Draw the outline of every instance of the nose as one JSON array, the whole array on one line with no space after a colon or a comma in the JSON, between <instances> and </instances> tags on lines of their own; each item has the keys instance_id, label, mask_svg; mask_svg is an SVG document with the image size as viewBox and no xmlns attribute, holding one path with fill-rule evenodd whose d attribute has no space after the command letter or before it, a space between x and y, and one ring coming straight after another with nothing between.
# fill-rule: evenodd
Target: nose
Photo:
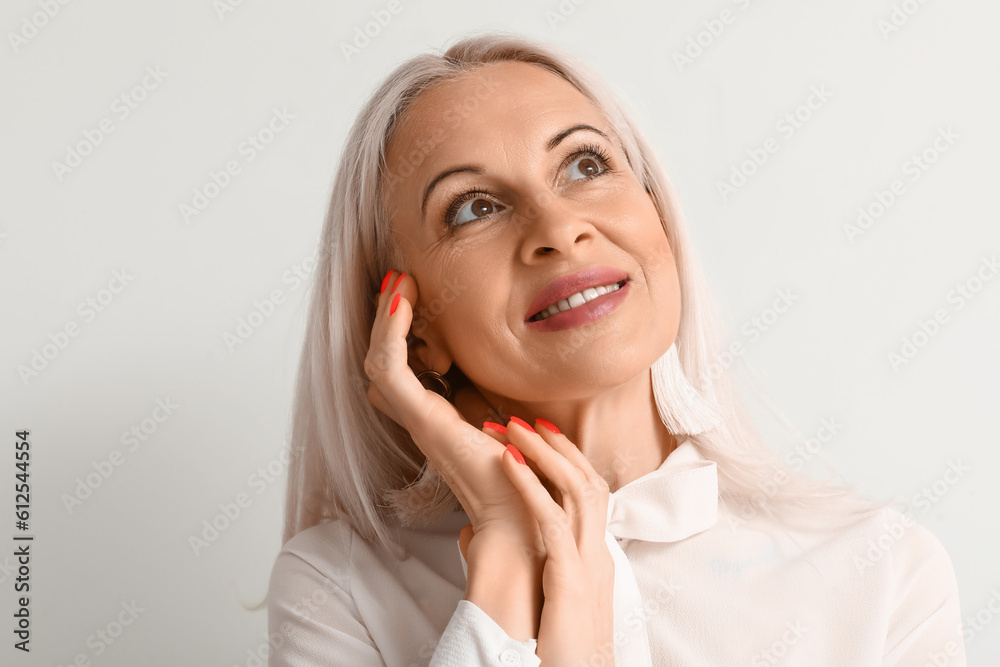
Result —
<instances>
[{"instance_id":1,"label":"nose","mask_svg":"<svg viewBox=\"0 0 1000 667\"><path fill-rule=\"evenodd\" d=\"M594 241L596 234L595 226L588 220L581 204L568 201L548 192L530 204L516 217L521 237L521 259L526 264L533 264L543 257L551 255L561 255L565 258L570 258L586 249L588 245Z\"/></svg>"}]
</instances>

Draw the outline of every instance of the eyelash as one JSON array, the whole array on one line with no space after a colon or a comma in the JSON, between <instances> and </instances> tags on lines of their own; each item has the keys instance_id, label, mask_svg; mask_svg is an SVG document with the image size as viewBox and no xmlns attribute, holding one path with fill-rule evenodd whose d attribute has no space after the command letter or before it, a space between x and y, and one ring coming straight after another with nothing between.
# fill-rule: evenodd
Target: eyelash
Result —
<instances>
[{"instance_id":1,"label":"eyelash","mask_svg":"<svg viewBox=\"0 0 1000 667\"><path fill-rule=\"evenodd\" d=\"M612 171L610 164L610 157L606 150L599 146L592 144L583 144L564 160L564 168L581 157L588 155L596 156L601 161L602 172L576 180L590 180L601 176ZM465 225L454 225L452 221L457 213L465 204L478 198L490 198L490 194L480 190L466 192L456 197L444 213L443 222L450 230Z\"/></svg>"}]
</instances>

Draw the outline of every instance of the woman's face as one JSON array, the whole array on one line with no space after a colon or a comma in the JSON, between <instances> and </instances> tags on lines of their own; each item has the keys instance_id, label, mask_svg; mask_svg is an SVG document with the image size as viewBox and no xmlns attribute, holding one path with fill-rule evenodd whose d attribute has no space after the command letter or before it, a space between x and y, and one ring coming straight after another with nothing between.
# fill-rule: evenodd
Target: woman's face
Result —
<instances>
[{"instance_id":1,"label":"woman's face","mask_svg":"<svg viewBox=\"0 0 1000 667\"><path fill-rule=\"evenodd\" d=\"M680 293L674 258L653 202L631 170L612 127L597 108L570 83L539 66L517 62L493 63L421 93L401 120L388 146L388 208L392 228L419 291L411 332L428 344L419 352L425 365L443 373L454 363L489 399L505 397L519 403L590 397L626 383L648 370L673 342L679 323ZM537 323L529 319L561 295L571 309ZM557 279L598 268L604 272L583 275L583 281L546 290ZM583 299L596 298L580 305L581 284L617 286L626 281L617 291L583 292Z\"/></svg>"}]
</instances>

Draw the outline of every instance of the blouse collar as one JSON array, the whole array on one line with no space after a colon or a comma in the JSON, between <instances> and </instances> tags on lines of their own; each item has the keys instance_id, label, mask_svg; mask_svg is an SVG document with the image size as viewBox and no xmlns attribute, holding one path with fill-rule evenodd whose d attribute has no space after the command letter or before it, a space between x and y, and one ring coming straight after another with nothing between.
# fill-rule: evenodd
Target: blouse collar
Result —
<instances>
[{"instance_id":1,"label":"blouse collar","mask_svg":"<svg viewBox=\"0 0 1000 667\"><path fill-rule=\"evenodd\" d=\"M607 530L618 539L631 539L656 542L677 542L716 525L718 508L717 464L703 457L690 439L686 439L671 452L657 469L625 485L609 495Z\"/></svg>"}]
</instances>

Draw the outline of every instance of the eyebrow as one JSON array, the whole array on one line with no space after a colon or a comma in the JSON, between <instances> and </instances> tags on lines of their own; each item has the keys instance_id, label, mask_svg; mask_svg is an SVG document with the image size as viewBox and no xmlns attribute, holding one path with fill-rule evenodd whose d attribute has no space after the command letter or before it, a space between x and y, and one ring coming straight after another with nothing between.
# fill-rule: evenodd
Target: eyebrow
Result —
<instances>
[{"instance_id":1,"label":"eyebrow","mask_svg":"<svg viewBox=\"0 0 1000 667\"><path fill-rule=\"evenodd\" d=\"M421 207L421 214L422 218L426 216L426 205L430 195L435 186L441 181L449 176L459 173L467 173L482 174L484 169L473 166L462 166L445 171L437 175L426 188ZM571 134L578 131L591 131L596 133L603 137L610 142L612 140L604 132L597 128L586 124L578 124L562 131L551 138L546 145L547 151L551 151L563 141L567 137Z\"/></svg>"}]
</instances>

